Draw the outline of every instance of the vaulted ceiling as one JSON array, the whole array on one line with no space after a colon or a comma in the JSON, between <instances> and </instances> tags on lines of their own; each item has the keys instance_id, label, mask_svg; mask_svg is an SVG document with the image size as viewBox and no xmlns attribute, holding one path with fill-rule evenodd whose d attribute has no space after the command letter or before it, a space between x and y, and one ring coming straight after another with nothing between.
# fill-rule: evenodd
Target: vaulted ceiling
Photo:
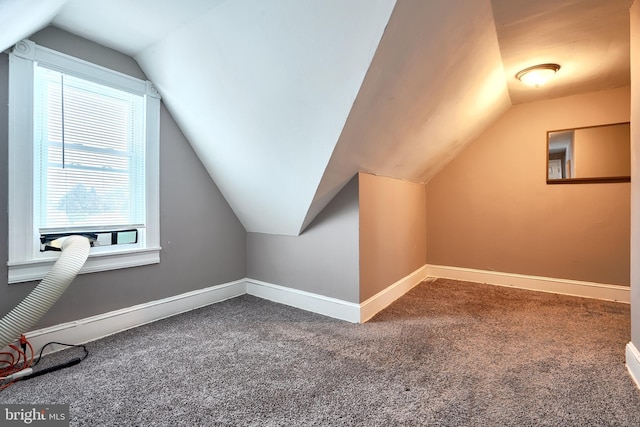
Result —
<instances>
[{"instance_id":1,"label":"vaulted ceiling","mask_svg":"<svg viewBox=\"0 0 640 427\"><path fill-rule=\"evenodd\" d=\"M291 235L299 234L358 170L418 182L427 182L461 150L513 104L629 85L629 0L275 0L0 0L0 50L4 49L50 24L132 56L159 90L163 100L247 231ZM517 71L532 64L554 62L563 66L552 83L540 89L527 88L514 78Z\"/></svg>"}]
</instances>

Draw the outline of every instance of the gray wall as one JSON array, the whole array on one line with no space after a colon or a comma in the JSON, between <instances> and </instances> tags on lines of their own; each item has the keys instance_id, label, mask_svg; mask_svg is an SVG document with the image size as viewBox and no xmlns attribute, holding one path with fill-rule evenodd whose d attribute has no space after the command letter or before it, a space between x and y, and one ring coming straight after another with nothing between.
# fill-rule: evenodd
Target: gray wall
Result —
<instances>
[{"instance_id":1,"label":"gray wall","mask_svg":"<svg viewBox=\"0 0 640 427\"><path fill-rule=\"evenodd\" d=\"M160 229L162 250L160 264L82 275L77 278L67 291L36 327L43 327L65 322L244 278L246 274L246 232L225 200L163 104L161 109L160 152ZM0 285L0 316L6 315L37 283L6 284L7 240L7 148L8 56L0 53L0 160L0 274L4 279ZM143 72L132 58L50 26L29 38L37 43L136 77L146 79Z\"/></svg>"},{"instance_id":2,"label":"gray wall","mask_svg":"<svg viewBox=\"0 0 640 427\"><path fill-rule=\"evenodd\" d=\"M318 294L359 304L359 234L358 179L356 175L335 197L300 236L286 236L257 233L247 233L247 272L249 278Z\"/></svg>"},{"instance_id":3,"label":"gray wall","mask_svg":"<svg viewBox=\"0 0 640 427\"><path fill-rule=\"evenodd\" d=\"M387 288L394 283L424 266L426 262L426 190L424 185L396 179L360 173L359 177L360 237L360 303L364 301Z\"/></svg>"}]
</instances>

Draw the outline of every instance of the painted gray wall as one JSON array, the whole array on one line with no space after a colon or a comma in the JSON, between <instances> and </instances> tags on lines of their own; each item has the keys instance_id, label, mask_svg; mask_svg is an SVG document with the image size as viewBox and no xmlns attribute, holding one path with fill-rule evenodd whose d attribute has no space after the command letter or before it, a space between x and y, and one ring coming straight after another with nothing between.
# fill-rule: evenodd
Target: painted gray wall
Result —
<instances>
[{"instance_id":1,"label":"painted gray wall","mask_svg":"<svg viewBox=\"0 0 640 427\"><path fill-rule=\"evenodd\" d=\"M246 232L214 183L165 107L162 104L160 138L160 229L162 250L160 264L82 275L77 278L66 292L36 327L44 327L228 282L246 277ZM22 300L37 283L6 284L7 238L7 149L8 55L0 54L0 267L0 274L4 279L0 286L0 316L4 315ZM147 79L132 58L50 26L29 38L39 44L139 78Z\"/></svg>"},{"instance_id":2,"label":"painted gray wall","mask_svg":"<svg viewBox=\"0 0 640 427\"><path fill-rule=\"evenodd\" d=\"M247 233L247 272L249 278L314 293L359 304L359 202L358 177L354 176L300 236L288 236L254 233Z\"/></svg>"},{"instance_id":3,"label":"painted gray wall","mask_svg":"<svg viewBox=\"0 0 640 427\"><path fill-rule=\"evenodd\" d=\"M359 176L360 240L360 302L364 302L385 289L424 266L426 262L426 190L425 185L387 177L377 176L361 172Z\"/></svg>"}]
</instances>

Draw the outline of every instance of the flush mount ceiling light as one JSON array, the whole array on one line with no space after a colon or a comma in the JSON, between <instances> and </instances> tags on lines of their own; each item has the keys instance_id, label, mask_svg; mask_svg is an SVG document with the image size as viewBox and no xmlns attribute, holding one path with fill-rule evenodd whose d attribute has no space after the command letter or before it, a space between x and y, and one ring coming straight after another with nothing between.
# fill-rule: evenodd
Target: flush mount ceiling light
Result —
<instances>
[{"instance_id":1,"label":"flush mount ceiling light","mask_svg":"<svg viewBox=\"0 0 640 427\"><path fill-rule=\"evenodd\" d=\"M516 78L520 80L523 84L537 88L543 85L560 69L560 65L549 63L547 64L542 64L533 66L522 70L516 74Z\"/></svg>"}]
</instances>

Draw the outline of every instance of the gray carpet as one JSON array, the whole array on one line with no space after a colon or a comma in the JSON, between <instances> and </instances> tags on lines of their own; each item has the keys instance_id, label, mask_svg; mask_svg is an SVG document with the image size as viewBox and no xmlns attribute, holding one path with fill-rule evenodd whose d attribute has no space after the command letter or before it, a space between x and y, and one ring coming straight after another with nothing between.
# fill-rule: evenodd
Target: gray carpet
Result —
<instances>
[{"instance_id":1,"label":"gray carpet","mask_svg":"<svg viewBox=\"0 0 640 427\"><path fill-rule=\"evenodd\" d=\"M350 324L248 296L244 296L89 343L90 356L79 365L27 381L19 382L0 393L1 403L71 403L71 425L148 426L628 426L640 426L640 393L625 369L624 350L630 335L629 305L446 280L422 283L365 325ZM48 356L43 364L70 357L73 350Z\"/></svg>"}]
</instances>

